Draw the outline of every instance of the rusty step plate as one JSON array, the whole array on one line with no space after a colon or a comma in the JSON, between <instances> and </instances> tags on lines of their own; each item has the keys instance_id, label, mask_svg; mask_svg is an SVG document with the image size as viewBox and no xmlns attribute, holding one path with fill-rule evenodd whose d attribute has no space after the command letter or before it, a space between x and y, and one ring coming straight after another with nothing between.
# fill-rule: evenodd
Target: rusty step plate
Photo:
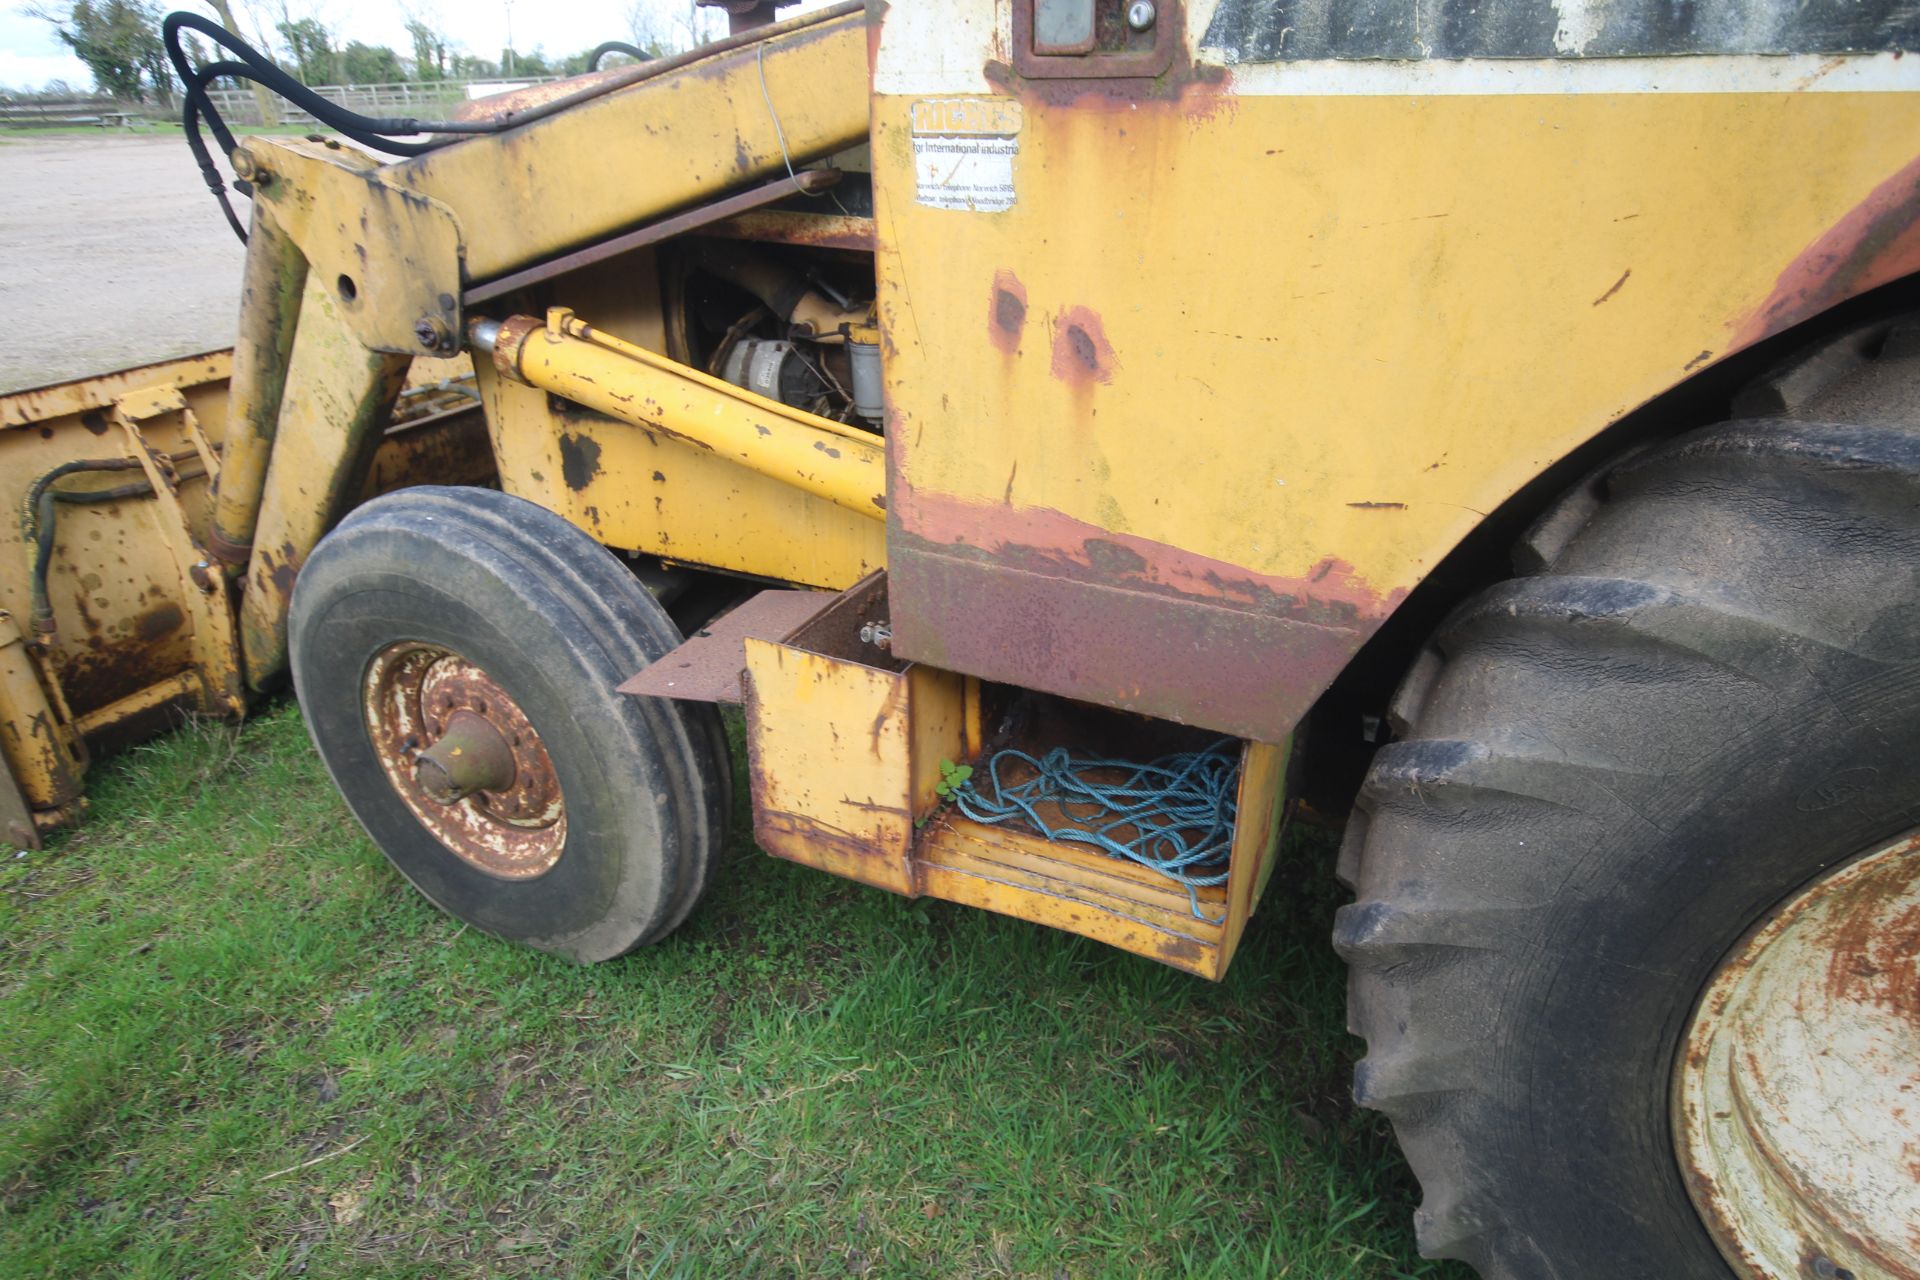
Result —
<instances>
[{"instance_id":1,"label":"rusty step plate","mask_svg":"<svg viewBox=\"0 0 1920 1280\"><path fill-rule=\"evenodd\" d=\"M740 704L743 698L741 678L745 667L744 642L748 637L779 642L840 597L836 593L799 590L766 590L710 623L671 651L618 686L623 694L669 697L684 700Z\"/></svg>"}]
</instances>

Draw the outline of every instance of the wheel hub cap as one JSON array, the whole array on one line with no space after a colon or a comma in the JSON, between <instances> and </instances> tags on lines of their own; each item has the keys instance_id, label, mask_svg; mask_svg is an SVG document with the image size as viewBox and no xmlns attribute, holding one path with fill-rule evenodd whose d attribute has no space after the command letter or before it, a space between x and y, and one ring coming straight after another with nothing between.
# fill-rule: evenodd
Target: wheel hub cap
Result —
<instances>
[{"instance_id":1,"label":"wheel hub cap","mask_svg":"<svg viewBox=\"0 0 1920 1280\"><path fill-rule=\"evenodd\" d=\"M1791 900L1723 962L1696 1011L1676 1074L1675 1139L1691 1196L1721 1250L1739 1276L1815 1280L1920 1279L1920 831L1840 865Z\"/></svg>"},{"instance_id":2,"label":"wheel hub cap","mask_svg":"<svg viewBox=\"0 0 1920 1280\"><path fill-rule=\"evenodd\" d=\"M363 685L365 721L374 750L387 777L409 810L449 851L484 872L506 879L526 879L546 873L558 860L565 845L566 815L558 780L543 742L515 700L479 667L443 646L409 641L387 647L371 662Z\"/></svg>"}]
</instances>

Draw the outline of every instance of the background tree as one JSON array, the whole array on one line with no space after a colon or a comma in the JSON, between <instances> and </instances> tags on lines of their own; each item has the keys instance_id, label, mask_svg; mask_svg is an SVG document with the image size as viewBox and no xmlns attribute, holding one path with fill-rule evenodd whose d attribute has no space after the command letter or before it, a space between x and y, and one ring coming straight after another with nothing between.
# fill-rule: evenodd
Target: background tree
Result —
<instances>
[{"instance_id":1,"label":"background tree","mask_svg":"<svg viewBox=\"0 0 1920 1280\"><path fill-rule=\"evenodd\" d=\"M724 16L715 10L702 7L693 0L629 0L623 11L631 42L657 56L692 49L724 34L726 29Z\"/></svg>"},{"instance_id":2,"label":"background tree","mask_svg":"<svg viewBox=\"0 0 1920 1280\"><path fill-rule=\"evenodd\" d=\"M345 82L352 84L386 84L404 81L407 77L401 58L394 50L385 46L370 46L359 41L352 41L339 51L339 59Z\"/></svg>"},{"instance_id":3,"label":"background tree","mask_svg":"<svg viewBox=\"0 0 1920 1280\"><path fill-rule=\"evenodd\" d=\"M266 87L255 82L247 82L252 92L260 117L260 124L269 127L278 123L279 118L277 103L273 95ZM228 0L205 0L214 11L220 22L228 31L245 38ZM200 65L199 50L196 42L192 51L195 56L196 65ZM261 41L261 50L270 57L272 51Z\"/></svg>"},{"instance_id":4,"label":"background tree","mask_svg":"<svg viewBox=\"0 0 1920 1280\"><path fill-rule=\"evenodd\" d=\"M449 49L446 39L419 15L409 17L406 28L413 45L413 78L422 81L437 81L445 78L448 72Z\"/></svg>"},{"instance_id":5,"label":"background tree","mask_svg":"<svg viewBox=\"0 0 1920 1280\"><path fill-rule=\"evenodd\" d=\"M537 44L531 52L514 50L512 54L513 76L518 77L542 77L561 74L547 59L541 46ZM503 57L503 68L506 63Z\"/></svg>"},{"instance_id":6,"label":"background tree","mask_svg":"<svg viewBox=\"0 0 1920 1280\"><path fill-rule=\"evenodd\" d=\"M281 21L276 28L288 47L294 74L303 83L309 85L334 83L340 78L329 31L316 17L305 17L297 20Z\"/></svg>"},{"instance_id":7,"label":"background tree","mask_svg":"<svg viewBox=\"0 0 1920 1280\"><path fill-rule=\"evenodd\" d=\"M60 40L90 69L97 90L118 98L143 101L152 98L163 106L172 106L174 82L160 35L160 16L156 8L139 0L81 0L67 7L38 4L27 6L22 12L52 23Z\"/></svg>"},{"instance_id":8,"label":"background tree","mask_svg":"<svg viewBox=\"0 0 1920 1280\"><path fill-rule=\"evenodd\" d=\"M450 56L450 68L452 79L493 79L501 77L501 69L499 65L483 58L456 52Z\"/></svg>"}]
</instances>

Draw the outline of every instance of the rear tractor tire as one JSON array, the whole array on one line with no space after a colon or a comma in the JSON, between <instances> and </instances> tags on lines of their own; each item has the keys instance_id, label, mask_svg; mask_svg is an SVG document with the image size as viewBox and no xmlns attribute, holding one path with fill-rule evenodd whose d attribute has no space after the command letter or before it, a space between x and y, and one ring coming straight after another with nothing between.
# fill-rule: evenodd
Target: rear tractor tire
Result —
<instances>
[{"instance_id":1,"label":"rear tractor tire","mask_svg":"<svg viewBox=\"0 0 1920 1280\"><path fill-rule=\"evenodd\" d=\"M1358 899L1339 913L1335 944L1351 965L1349 1024L1368 1044L1355 1075L1356 1099L1387 1114L1424 1191L1415 1223L1423 1253L1466 1260L1491 1280L1838 1280L1920 1276L1920 862L1920 328L1908 323L1852 334L1735 403L1745 416L1632 455L1546 513L1519 551L1523 575L1472 598L1444 623L1397 693L1390 717L1397 739L1379 751L1358 801L1340 866Z\"/></svg>"},{"instance_id":2,"label":"rear tractor tire","mask_svg":"<svg viewBox=\"0 0 1920 1280\"><path fill-rule=\"evenodd\" d=\"M320 543L300 574L292 602L290 646L293 679L312 738L331 776L367 833L399 870L436 905L485 932L584 962L604 961L664 937L680 924L708 886L724 842L732 790L723 731L712 708L618 694L616 685L679 643L681 637L664 610L612 554L560 516L521 499L485 489L415 487L372 501L351 514Z\"/></svg>"}]
</instances>

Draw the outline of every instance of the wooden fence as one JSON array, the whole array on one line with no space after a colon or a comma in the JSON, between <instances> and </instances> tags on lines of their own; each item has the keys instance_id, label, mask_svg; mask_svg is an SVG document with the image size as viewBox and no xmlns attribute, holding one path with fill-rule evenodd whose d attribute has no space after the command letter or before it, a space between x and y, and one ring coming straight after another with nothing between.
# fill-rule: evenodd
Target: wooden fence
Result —
<instances>
[{"instance_id":1,"label":"wooden fence","mask_svg":"<svg viewBox=\"0 0 1920 1280\"><path fill-rule=\"evenodd\" d=\"M519 87L560 79L552 76L312 87L312 93L365 116L432 118L462 102ZM209 89L209 97L225 119L233 126L261 125L256 98L249 87L225 84ZM283 100L276 100L282 124L316 124L313 116Z\"/></svg>"},{"instance_id":2,"label":"wooden fence","mask_svg":"<svg viewBox=\"0 0 1920 1280\"><path fill-rule=\"evenodd\" d=\"M312 87L313 93L364 116L431 118L444 115L461 102L516 88L562 78L550 76ZM151 120L178 119L179 107L149 102L125 102L103 95L57 98L23 97L0 94L0 127L137 126ZM256 97L249 86L224 82L208 90L211 101L230 125L240 128L263 125ZM279 124L318 125L312 115L276 97Z\"/></svg>"},{"instance_id":3,"label":"wooden fence","mask_svg":"<svg viewBox=\"0 0 1920 1280\"><path fill-rule=\"evenodd\" d=\"M22 98L0 94L0 127L123 126L142 119L146 111L140 104L124 104L107 95L79 96L60 98Z\"/></svg>"}]
</instances>

